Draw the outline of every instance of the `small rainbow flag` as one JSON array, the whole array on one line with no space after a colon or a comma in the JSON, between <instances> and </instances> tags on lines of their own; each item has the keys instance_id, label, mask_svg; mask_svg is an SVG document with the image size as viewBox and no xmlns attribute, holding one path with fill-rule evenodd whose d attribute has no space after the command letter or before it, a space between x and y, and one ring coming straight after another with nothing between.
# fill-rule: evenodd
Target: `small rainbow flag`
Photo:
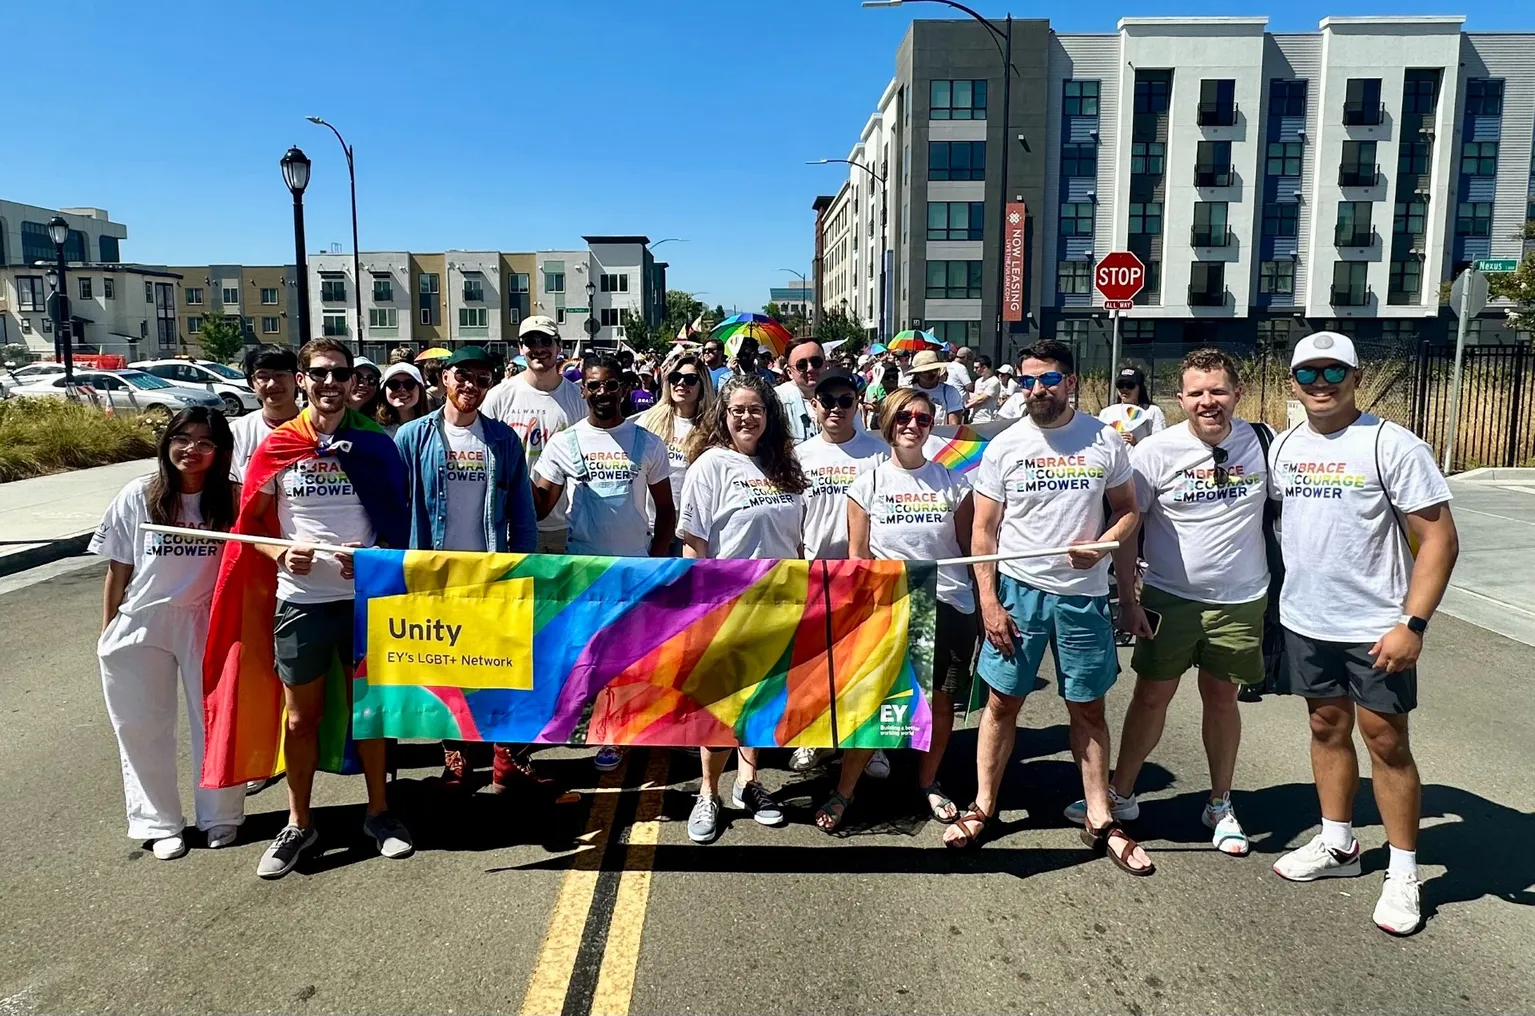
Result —
<instances>
[{"instance_id":1,"label":"small rainbow flag","mask_svg":"<svg viewBox=\"0 0 1535 1016\"><path fill-rule=\"evenodd\" d=\"M944 440L943 446L928 457L944 466L952 472L967 473L979 465L982 455L989 440L970 426L963 425L956 428L956 433L946 440L940 437L936 440Z\"/></svg>"}]
</instances>

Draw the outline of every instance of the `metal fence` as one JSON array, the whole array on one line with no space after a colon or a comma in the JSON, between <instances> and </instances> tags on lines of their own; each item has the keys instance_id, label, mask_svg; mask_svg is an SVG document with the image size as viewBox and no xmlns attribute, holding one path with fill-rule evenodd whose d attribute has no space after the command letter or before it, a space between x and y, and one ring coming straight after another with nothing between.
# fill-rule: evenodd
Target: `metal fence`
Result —
<instances>
[{"instance_id":1,"label":"metal fence","mask_svg":"<svg viewBox=\"0 0 1535 1016\"><path fill-rule=\"evenodd\" d=\"M1535 368L1535 355L1527 343L1496 345L1468 345L1464 351L1454 457L1451 466L1453 472L1485 466L1535 466ZM1449 402L1453 384L1454 344L1424 344L1420 349L1411 428L1434 448L1436 460L1442 461L1448 435Z\"/></svg>"}]
</instances>

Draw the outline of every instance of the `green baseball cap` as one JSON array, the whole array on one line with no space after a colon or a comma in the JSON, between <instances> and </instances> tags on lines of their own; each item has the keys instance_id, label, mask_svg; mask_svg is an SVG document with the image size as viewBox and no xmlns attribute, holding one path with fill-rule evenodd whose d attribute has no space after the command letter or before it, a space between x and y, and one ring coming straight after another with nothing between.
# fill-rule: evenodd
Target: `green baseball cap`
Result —
<instances>
[{"instance_id":1,"label":"green baseball cap","mask_svg":"<svg viewBox=\"0 0 1535 1016\"><path fill-rule=\"evenodd\" d=\"M452 366L465 363L476 363L490 366L494 363L494 359L488 351L482 347L472 345L459 348L450 355L446 361L445 366Z\"/></svg>"}]
</instances>

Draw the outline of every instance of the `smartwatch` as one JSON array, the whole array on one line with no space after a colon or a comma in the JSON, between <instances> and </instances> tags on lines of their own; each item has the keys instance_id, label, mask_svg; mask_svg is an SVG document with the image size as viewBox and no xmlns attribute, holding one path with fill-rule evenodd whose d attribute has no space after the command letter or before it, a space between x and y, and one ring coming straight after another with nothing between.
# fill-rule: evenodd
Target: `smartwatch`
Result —
<instances>
[{"instance_id":1,"label":"smartwatch","mask_svg":"<svg viewBox=\"0 0 1535 1016\"><path fill-rule=\"evenodd\" d=\"M1403 614L1399 622L1404 624L1410 631L1421 636L1425 632L1428 625L1427 619L1411 615Z\"/></svg>"}]
</instances>

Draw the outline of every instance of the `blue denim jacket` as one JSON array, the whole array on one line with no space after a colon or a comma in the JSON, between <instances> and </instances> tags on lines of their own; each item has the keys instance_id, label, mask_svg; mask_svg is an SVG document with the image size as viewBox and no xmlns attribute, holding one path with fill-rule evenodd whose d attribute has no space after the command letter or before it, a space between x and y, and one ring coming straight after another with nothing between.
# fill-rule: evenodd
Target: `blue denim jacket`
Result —
<instances>
[{"instance_id":1,"label":"blue denim jacket","mask_svg":"<svg viewBox=\"0 0 1535 1016\"><path fill-rule=\"evenodd\" d=\"M526 458L520 439L506 424L484 416L479 417L489 454L489 477L485 509L486 545L490 551L531 553L537 550L537 525ZM443 413L440 409L402 426L394 438L406 465L406 485L410 514L410 548L415 549L453 549L443 547L447 518L447 461Z\"/></svg>"}]
</instances>

